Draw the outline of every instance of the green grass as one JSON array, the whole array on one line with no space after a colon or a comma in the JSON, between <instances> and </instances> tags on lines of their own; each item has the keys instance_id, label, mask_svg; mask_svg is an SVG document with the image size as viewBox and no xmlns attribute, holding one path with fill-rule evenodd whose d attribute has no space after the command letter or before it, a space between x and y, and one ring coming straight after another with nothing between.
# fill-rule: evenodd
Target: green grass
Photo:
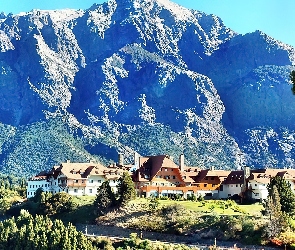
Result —
<instances>
[{"instance_id":1,"label":"green grass","mask_svg":"<svg viewBox=\"0 0 295 250\"><path fill-rule=\"evenodd\" d=\"M203 202L193 201L186 201L164 200L159 200L160 206L167 206L177 204L181 205L187 209L197 212L204 213L214 213L222 215L237 215L246 214L254 216L261 215L261 211L263 208L263 206L257 203L258 204L246 205L239 205L233 202L231 206L227 201L217 200L208 200ZM145 199L139 199L134 202L144 202ZM228 204L228 206L225 205Z\"/></svg>"},{"instance_id":2,"label":"green grass","mask_svg":"<svg viewBox=\"0 0 295 250\"><path fill-rule=\"evenodd\" d=\"M97 216L94 214L94 210L93 203L95 199L95 196L73 196L73 201L76 205L76 209L70 212L60 214L57 218L62 220L65 223L71 222L73 224L90 224L94 223Z\"/></svg>"}]
</instances>

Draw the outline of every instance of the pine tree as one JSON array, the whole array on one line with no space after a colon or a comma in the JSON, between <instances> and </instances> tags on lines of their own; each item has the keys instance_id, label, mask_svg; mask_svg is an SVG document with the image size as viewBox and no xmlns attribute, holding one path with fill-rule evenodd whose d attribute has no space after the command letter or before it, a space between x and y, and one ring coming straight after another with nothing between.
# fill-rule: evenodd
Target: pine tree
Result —
<instances>
[{"instance_id":1,"label":"pine tree","mask_svg":"<svg viewBox=\"0 0 295 250\"><path fill-rule=\"evenodd\" d=\"M106 181L102 183L102 184L98 189L95 201L94 200L95 213L99 215L102 215L106 213L108 209L114 206L116 202L115 196L109 184L109 181Z\"/></svg>"},{"instance_id":2,"label":"pine tree","mask_svg":"<svg viewBox=\"0 0 295 250\"><path fill-rule=\"evenodd\" d=\"M125 205L130 201L136 198L136 193L134 183L129 173L128 172L124 172L122 177L119 179L118 190L119 199L118 201L120 206Z\"/></svg>"},{"instance_id":3,"label":"pine tree","mask_svg":"<svg viewBox=\"0 0 295 250\"><path fill-rule=\"evenodd\" d=\"M295 209L295 196L291 188L291 184L288 182L283 178L279 176L275 176L277 177L271 178L269 185L268 183L268 192L271 196L273 192L273 187L276 186L279 195L281 207L282 212L286 213L286 214L291 216L294 215Z\"/></svg>"},{"instance_id":4,"label":"pine tree","mask_svg":"<svg viewBox=\"0 0 295 250\"><path fill-rule=\"evenodd\" d=\"M266 212L269 217L269 221L266 230L267 237L271 239L278 236L286 227L286 220L284 215L281 209L281 206L279 193L277 188L275 185L272 187L272 191L273 192L269 193L268 198L266 204Z\"/></svg>"}]
</instances>

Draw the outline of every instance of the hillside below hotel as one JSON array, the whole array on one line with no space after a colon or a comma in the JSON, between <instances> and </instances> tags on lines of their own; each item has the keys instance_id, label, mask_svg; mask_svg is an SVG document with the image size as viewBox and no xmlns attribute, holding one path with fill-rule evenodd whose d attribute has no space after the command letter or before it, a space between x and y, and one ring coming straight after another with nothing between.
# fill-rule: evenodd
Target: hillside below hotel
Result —
<instances>
[{"instance_id":1,"label":"hillside below hotel","mask_svg":"<svg viewBox=\"0 0 295 250\"><path fill-rule=\"evenodd\" d=\"M202 169L195 167L189 167L184 165L184 154L179 155L179 163L175 164L172 157L167 155L162 155L142 157L134 154L134 163L130 165L124 165L122 156L120 153L118 164L114 164L107 167L97 163L74 163L70 162L62 163L58 166L54 166L49 172L42 172L28 180L27 189L27 198L33 197L36 193L36 190L40 188L44 191L53 193L64 192L77 196L86 195L97 195L97 190L104 181L108 181L113 191L117 193L117 184L124 171L128 171L132 177L138 196L143 197L158 197L165 196L173 198L177 196L187 198L193 195L197 196L202 196L207 199L224 199L232 197L245 198L246 196L258 201L266 199L268 195L267 185L272 177L280 176L290 183L292 189L294 192L295 176L295 169L251 169L245 166L243 170L235 170L231 171L223 170L217 170L212 167L209 169Z\"/></svg>"}]
</instances>

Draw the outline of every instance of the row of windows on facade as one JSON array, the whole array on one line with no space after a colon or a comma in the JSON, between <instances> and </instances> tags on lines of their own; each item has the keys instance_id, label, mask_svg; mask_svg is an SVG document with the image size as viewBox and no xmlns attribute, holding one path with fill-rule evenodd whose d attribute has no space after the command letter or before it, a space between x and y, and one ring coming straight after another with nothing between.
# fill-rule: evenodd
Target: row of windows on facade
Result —
<instances>
[{"instance_id":1,"label":"row of windows on facade","mask_svg":"<svg viewBox=\"0 0 295 250\"><path fill-rule=\"evenodd\" d=\"M93 190L92 189L88 189L88 193L93 193ZM78 193L79 190L78 189L74 189L74 193ZM83 190L82 189L82 191L83 191Z\"/></svg>"},{"instance_id":2,"label":"row of windows on facade","mask_svg":"<svg viewBox=\"0 0 295 250\"><path fill-rule=\"evenodd\" d=\"M49 184L45 184L35 185L31 185L28 187L33 188L50 187L48 186L53 184L52 182ZM95 183L94 180L89 180L89 183ZM73 180L74 183L78 183L80 181L76 180ZM110 180L110 182L116 183L116 180ZM101 183L101 180L97 180L97 183ZM82 180L82 183L84 183L84 180ZM59 180L58 182L60 183L61 181ZM56 185L56 182L53 183Z\"/></svg>"},{"instance_id":3,"label":"row of windows on facade","mask_svg":"<svg viewBox=\"0 0 295 250\"><path fill-rule=\"evenodd\" d=\"M28 192L28 197L29 195L33 196L37 193L34 191L30 192ZM61 190L57 190L59 191L49 191L49 193L55 194L59 192L61 192ZM93 189L88 189L88 193L93 193ZM73 193L78 193L79 190L77 189L72 190L75 192ZM67 192L68 194L68 189L64 192Z\"/></svg>"},{"instance_id":4,"label":"row of windows on facade","mask_svg":"<svg viewBox=\"0 0 295 250\"><path fill-rule=\"evenodd\" d=\"M89 181L88 179L88 183L95 183L94 180L90 179ZM110 182L116 183L118 181L114 180L110 180ZM80 181L78 180L73 180L74 183L78 183ZM81 180L81 183L85 183L85 180ZM97 183L101 183L101 180L97 180Z\"/></svg>"},{"instance_id":5,"label":"row of windows on facade","mask_svg":"<svg viewBox=\"0 0 295 250\"><path fill-rule=\"evenodd\" d=\"M157 186L174 186L179 184L179 182L171 183L160 183L154 182L156 183L152 183L153 186L155 184Z\"/></svg>"},{"instance_id":6,"label":"row of windows on facade","mask_svg":"<svg viewBox=\"0 0 295 250\"><path fill-rule=\"evenodd\" d=\"M27 192L27 195L30 196L30 195L33 196L36 194L36 191L31 191L33 192ZM46 191L53 194L55 194L61 192L61 190L57 191ZM68 190L65 191L68 192Z\"/></svg>"},{"instance_id":7,"label":"row of windows on facade","mask_svg":"<svg viewBox=\"0 0 295 250\"><path fill-rule=\"evenodd\" d=\"M171 179L176 179L176 176L171 176L167 175L165 176L159 175L155 177L158 178L170 179L173 178ZM146 178L149 178L148 174Z\"/></svg>"},{"instance_id":8,"label":"row of windows on facade","mask_svg":"<svg viewBox=\"0 0 295 250\"><path fill-rule=\"evenodd\" d=\"M145 167L144 169L143 167L143 171L150 171L150 168L149 167ZM161 171L168 171L168 168L161 168L160 172ZM170 168L170 171L174 171L174 169L172 168Z\"/></svg>"}]
</instances>

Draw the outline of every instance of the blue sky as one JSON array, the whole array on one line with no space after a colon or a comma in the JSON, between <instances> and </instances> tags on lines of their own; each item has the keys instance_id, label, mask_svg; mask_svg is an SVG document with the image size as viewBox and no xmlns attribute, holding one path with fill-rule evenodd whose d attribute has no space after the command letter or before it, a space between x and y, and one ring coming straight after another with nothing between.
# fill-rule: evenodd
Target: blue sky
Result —
<instances>
[{"instance_id":1,"label":"blue sky","mask_svg":"<svg viewBox=\"0 0 295 250\"><path fill-rule=\"evenodd\" d=\"M261 30L272 37L295 47L295 0L171 0L187 8L203 11L209 14L215 14L220 17L224 21L225 25L237 32L243 34L257 30ZM23 0L0 0L0 12L3 11L6 13L12 12L14 14L24 11L25 12L34 9L59 9L63 8L86 9L90 7L94 2L99 3L106 2L103 0Z\"/></svg>"}]
</instances>

